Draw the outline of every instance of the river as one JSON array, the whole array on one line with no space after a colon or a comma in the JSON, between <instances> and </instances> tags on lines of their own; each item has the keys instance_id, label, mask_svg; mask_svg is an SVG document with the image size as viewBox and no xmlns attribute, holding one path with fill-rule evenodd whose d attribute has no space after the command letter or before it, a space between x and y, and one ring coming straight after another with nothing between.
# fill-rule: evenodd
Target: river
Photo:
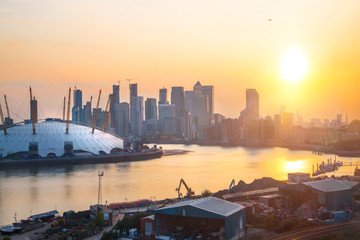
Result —
<instances>
[{"instance_id":1,"label":"river","mask_svg":"<svg viewBox=\"0 0 360 240\"><path fill-rule=\"evenodd\" d=\"M18 219L25 219L34 214L56 209L61 213L68 210L82 210L89 209L89 205L97 203L98 195L98 170L104 170L102 181L102 195L103 203L130 201L140 199L160 199L177 197L176 189L182 177L197 195L205 189L215 192L219 190L228 188L232 179L236 181L243 180L248 183L265 176L281 180L286 179L289 172L312 172L312 165L324 161L334 155L315 155L308 151L293 151L282 148L260 148L226 147L187 145L162 145L164 150L168 150L167 155L159 159L145 161L125 163L88 165L76 165L60 167L24 169L0 170L0 225L12 223L16 212ZM353 175L354 167L342 167L334 174L339 175ZM349 162L360 161L360 158L342 158L338 157L337 160ZM185 154L180 154L183 150Z\"/></svg>"}]
</instances>

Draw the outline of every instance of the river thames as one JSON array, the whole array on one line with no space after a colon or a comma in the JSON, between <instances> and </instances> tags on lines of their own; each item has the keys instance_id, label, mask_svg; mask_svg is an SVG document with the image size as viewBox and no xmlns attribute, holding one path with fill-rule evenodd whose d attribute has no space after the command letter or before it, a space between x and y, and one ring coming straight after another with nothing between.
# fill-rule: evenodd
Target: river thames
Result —
<instances>
[{"instance_id":1,"label":"river thames","mask_svg":"<svg viewBox=\"0 0 360 240\"><path fill-rule=\"evenodd\" d=\"M175 189L179 184L180 179L183 178L196 194L200 194L204 189L208 189L212 192L228 188L233 178L237 184L240 179L250 184L255 178L270 177L280 180L286 180L288 172L312 172L312 165L335 157L331 155L315 155L308 151L293 151L282 148L261 148L223 147L188 145L162 145L166 154L162 158L153 160L124 163L88 165L76 165L60 167L50 167L27 169L0 170L0 225L13 223L15 212L18 219L26 219L31 215L56 209L61 213L70 210L76 211L89 209L89 205L97 203L98 185L98 170L104 170L102 181L102 195L103 203L122 202L148 198L157 200L178 197ZM354 171L354 167L341 167L334 175L353 175ZM346 158L338 157L337 160L348 162L360 161L360 158ZM171 155L172 152L180 153L183 151L188 153Z\"/></svg>"}]
</instances>

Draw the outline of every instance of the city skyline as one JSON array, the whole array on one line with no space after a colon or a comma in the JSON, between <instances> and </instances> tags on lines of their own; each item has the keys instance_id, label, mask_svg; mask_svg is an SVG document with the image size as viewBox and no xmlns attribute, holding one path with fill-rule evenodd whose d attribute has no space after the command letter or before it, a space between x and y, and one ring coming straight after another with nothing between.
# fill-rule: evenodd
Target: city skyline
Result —
<instances>
[{"instance_id":1,"label":"city skyline","mask_svg":"<svg viewBox=\"0 0 360 240\"><path fill-rule=\"evenodd\" d=\"M216 87L215 111L230 117L237 117L245 105L244 89L256 88L261 96L260 111L264 117L280 110L283 104L289 112L298 112L306 118L315 117L331 118L340 112L348 114L350 119L360 118L360 100L356 88L360 73L357 64L360 54L360 35L355 30L360 19L358 15L360 4L356 1L349 1L345 4L337 1L255 1L251 3L232 1L226 4L214 1L204 3L185 1L179 4L165 2L143 3L128 1L117 2L108 0L102 4L91 2L82 4L68 1L37 2L33 1L1 1L0 6L0 28L3 32L0 42L1 57L0 72L1 91L15 99L17 93L25 92L30 84L34 87L36 96L44 113L54 116L60 104L68 86L74 86L78 78L77 86L85 92L83 99L89 99L91 95L95 96L99 88L109 92L106 88L120 80L122 99L128 98L125 78L139 83L139 95L158 99L158 89L164 86L169 89L180 84L186 89L190 89L197 80ZM303 79L294 82L283 79L282 62L292 47L299 49L307 62L307 71Z\"/></svg>"}]
</instances>

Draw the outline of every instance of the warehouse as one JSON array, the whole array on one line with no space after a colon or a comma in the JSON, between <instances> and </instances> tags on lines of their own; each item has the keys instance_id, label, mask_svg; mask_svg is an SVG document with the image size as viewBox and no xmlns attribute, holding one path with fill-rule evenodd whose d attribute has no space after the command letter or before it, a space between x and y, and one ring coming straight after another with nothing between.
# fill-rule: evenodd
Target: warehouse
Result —
<instances>
[{"instance_id":1,"label":"warehouse","mask_svg":"<svg viewBox=\"0 0 360 240\"><path fill-rule=\"evenodd\" d=\"M246 219L246 208L240 205L236 204L214 197L208 197L200 199L184 201L160 209L155 212L155 231L157 235L170 236L177 239L181 238L198 237L206 238L208 236L217 237L228 240L244 238Z\"/></svg>"},{"instance_id":2,"label":"warehouse","mask_svg":"<svg viewBox=\"0 0 360 240\"><path fill-rule=\"evenodd\" d=\"M339 210L344 209L351 206L353 199L353 193L359 186L359 182L344 181L332 179L323 179L325 180L314 181L302 183L294 184L289 184L286 186L280 188L280 191L285 194L291 194L306 201L311 199L321 206L325 207L329 210Z\"/></svg>"}]
</instances>

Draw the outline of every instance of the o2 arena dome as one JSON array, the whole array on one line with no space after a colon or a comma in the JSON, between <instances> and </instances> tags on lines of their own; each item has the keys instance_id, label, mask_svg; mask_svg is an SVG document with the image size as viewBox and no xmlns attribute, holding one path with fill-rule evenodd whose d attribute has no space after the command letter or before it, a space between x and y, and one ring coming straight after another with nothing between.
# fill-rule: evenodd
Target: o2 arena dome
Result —
<instances>
[{"instance_id":1,"label":"o2 arena dome","mask_svg":"<svg viewBox=\"0 0 360 240\"><path fill-rule=\"evenodd\" d=\"M9 157L13 158L40 157L58 157L70 155L84 155L84 156L109 154L113 151L121 151L123 148L123 140L116 136L97 129L93 134L92 132L92 128L86 126L69 123L69 133L65 134L66 126L66 122L50 120L36 123L36 134L33 134L32 128L32 124L20 125L7 129L7 133L5 136L4 131L0 131L0 153L3 158Z\"/></svg>"}]
</instances>

